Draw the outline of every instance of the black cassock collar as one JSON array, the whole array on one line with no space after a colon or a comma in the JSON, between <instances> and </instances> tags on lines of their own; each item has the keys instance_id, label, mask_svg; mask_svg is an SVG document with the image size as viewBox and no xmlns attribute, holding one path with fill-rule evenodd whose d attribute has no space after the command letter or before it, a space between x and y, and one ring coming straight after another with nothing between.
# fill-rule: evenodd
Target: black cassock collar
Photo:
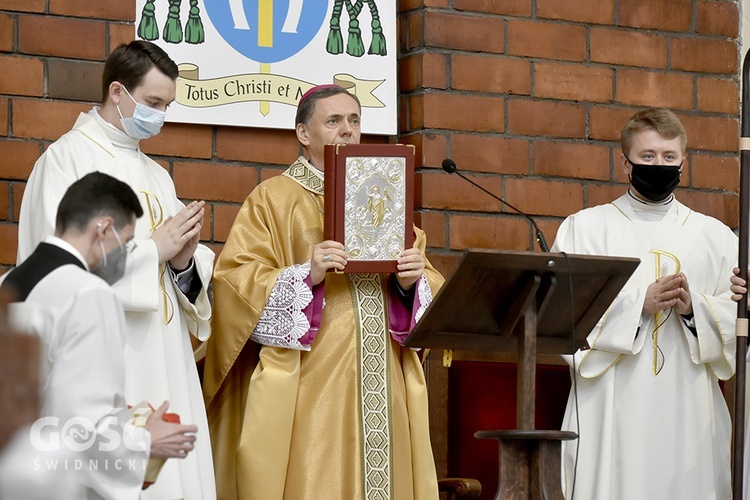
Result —
<instances>
[{"instance_id":1,"label":"black cassock collar","mask_svg":"<svg viewBox=\"0 0 750 500\"><path fill-rule=\"evenodd\" d=\"M0 290L10 290L13 295L11 299L12 302L24 302L35 286L45 277L56 269L65 265L72 264L85 270L83 263L74 255L58 246L47 243L41 243L35 250L22 264L10 271L0 287Z\"/></svg>"}]
</instances>

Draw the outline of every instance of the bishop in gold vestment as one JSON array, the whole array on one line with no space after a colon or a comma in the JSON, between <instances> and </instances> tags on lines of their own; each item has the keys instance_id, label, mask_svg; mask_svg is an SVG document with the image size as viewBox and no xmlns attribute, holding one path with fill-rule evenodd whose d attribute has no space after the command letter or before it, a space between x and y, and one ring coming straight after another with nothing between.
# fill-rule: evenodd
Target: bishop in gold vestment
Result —
<instances>
[{"instance_id":1,"label":"bishop in gold vestment","mask_svg":"<svg viewBox=\"0 0 750 500\"><path fill-rule=\"evenodd\" d=\"M218 496L223 499L420 499L438 499L436 473L429 439L427 397L424 375L416 352L400 345L444 280L427 261L408 298L404 297L394 275L328 273L318 286L311 283L311 254L323 240L323 173L301 156L284 174L262 182L248 197L235 221L214 273L215 310L212 339L208 347L204 383L217 475ZM426 242L424 232L415 227L415 245L423 259ZM311 146L302 141L316 162L316 143Z\"/></svg>"}]
</instances>

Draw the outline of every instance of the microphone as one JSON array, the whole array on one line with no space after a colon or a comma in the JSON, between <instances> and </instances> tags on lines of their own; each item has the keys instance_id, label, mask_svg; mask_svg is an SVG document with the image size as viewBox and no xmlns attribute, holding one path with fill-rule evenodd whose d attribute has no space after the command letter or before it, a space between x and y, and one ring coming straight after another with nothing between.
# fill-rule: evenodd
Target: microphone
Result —
<instances>
[{"instance_id":1,"label":"microphone","mask_svg":"<svg viewBox=\"0 0 750 500\"><path fill-rule=\"evenodd\" d=\"M550 251L542 232L541 231L534 220L528 215L501 198L492 193L483 187L462 174L458 169L455 162L451 159L447 158L442 161L442 168L448 173L454 173L463 179L486 193L494 199L500 202L510 208L529 221L535 230L536 240L543 252L548 252Z\"/></svg>"}]
</instances>

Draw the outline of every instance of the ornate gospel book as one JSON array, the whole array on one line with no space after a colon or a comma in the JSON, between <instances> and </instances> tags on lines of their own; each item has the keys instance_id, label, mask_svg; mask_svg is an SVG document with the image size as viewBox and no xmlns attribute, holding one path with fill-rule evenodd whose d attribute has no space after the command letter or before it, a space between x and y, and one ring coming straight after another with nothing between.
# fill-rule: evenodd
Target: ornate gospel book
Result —
<instances>
[{"instance_id":1,"label":"ornate gospel book","mask_svg":"<svg viewBox=\"0 0 750 500\"><path fill-rule=\"evenodd\" d=\"M415 149L413 145L369 144L340 144L325 146L325 179L324 238L342 243L350 258L344 272L376 273L397 271L396 260L403 250L413 245L413 202Z\"/></svg>"}]
</instances>

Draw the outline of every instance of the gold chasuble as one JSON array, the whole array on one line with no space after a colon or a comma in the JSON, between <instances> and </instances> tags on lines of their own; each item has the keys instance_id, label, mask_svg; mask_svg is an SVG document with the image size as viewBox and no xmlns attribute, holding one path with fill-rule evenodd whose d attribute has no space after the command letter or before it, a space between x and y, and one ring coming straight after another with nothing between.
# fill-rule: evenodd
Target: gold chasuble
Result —
<instances>
[{"instance_id":1,"label":"gold chasuble","mask_svg":"<svg viewBox=\"0 0 750 500\"><path fill-rule=\"evenodd\" d=\"M319 329L310 346L299 342L311 329L310 319L300 312L312 299L312 292L299 285L308 273L313 246L323 241L323 176L301 157L282 175L263 182L248 197L236 219L214 273L215 310L212 337L209 344L204 377L204 386L214 453L219 498L271 500L438 499L437 480L429 438L427 396L423 372L417 354L394 340L389 331L389 275L328 273L324 282L324 300ZM414 306L417 320L444 279L427 261L423 277L417 282ZM289 332L282 348L276 339L261 346L250 338L264 338L263 327ZM417 228L415 245L424 253L426 242L424 233ZM289 311L271 309L271 303L289 304Z\"/></svg>"}]
</instances>

